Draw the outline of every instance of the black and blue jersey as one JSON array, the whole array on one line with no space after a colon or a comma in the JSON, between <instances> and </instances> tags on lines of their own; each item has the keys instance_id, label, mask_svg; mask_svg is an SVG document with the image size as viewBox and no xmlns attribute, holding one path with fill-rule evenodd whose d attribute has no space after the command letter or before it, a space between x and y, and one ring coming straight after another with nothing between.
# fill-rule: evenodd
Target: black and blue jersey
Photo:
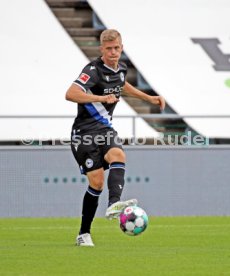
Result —
<instances>
[{"instance_id":1,"label":"black and blue jersey","mask_svg":"<svg viewBox=\"0 0 230 276\"><path fill-rule=\"evenodd\" d=\"M113 94L118 98L120 97L124 85L127 72L127 67L123 62L119 62L117 71L107 66L100 57L86 65L79 76L73 83L80 86L85 93L103 96ZM112 117L114 109L117 103L110 104L98 102L94 102L92 103L78 104L78 113L75 119L73 127L75 129L82 132L103 129L107 127L112 128Z\"/></svg>"}]
</instances>

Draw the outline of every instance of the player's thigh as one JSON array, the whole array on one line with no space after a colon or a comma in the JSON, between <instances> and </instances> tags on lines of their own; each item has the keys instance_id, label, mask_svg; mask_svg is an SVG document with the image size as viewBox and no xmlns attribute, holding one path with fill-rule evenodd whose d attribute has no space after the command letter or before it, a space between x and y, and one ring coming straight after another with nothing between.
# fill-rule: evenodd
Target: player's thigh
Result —
<instances>
[{"instance_id":1,"label":"player's thigh","mask_svg":"<svg viewBox=\"0 0 230 276\"><path fill-rule=\"evenodd\" d=\"M125 154L122 147L122 141L119 137L117 133L114 129L110 130L106 133L107 140L106 138L106 143L104 147L104 158L106 162L110 164L113 162L125 162Z\"/></svg>"}]
</instances>

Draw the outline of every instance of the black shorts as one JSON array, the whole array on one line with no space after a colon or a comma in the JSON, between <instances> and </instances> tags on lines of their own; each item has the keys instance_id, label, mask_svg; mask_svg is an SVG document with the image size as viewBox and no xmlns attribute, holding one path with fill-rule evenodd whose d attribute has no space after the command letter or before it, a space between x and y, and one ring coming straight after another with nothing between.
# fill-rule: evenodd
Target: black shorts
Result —
<instances>
[{"instance_id":1,"label":"black shorts","mask_svg":"<svg viewBox=\"0 0 230 276\"><path fill-rule=\"evenodd\" d=\"M78 133L75 129L72 130L71 141L71 148L74 156L80 168L81 174L87 174L87 172L102 168L105 170L109 168L109 164L103 159L108 150L112 148L119 148L123 150L122 146L122 142L115 130L110 128L105 129L94 132L86 133L82 134Z\"/></svg>"}]
</instances>

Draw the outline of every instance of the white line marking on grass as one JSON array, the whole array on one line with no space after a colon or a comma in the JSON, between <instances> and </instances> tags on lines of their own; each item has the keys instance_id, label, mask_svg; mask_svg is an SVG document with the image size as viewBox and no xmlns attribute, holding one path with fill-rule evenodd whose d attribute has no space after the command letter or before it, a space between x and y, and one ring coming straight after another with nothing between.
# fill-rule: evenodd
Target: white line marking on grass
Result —
<instances>
[{"instance_id":1,"label":"white line marking on grass","mask_svg":"<svg viewBox=\"0 0 230 276\"><path fill-rule=\"evenodd\" d=\"M66 226L48 226L41 227L43 226L33 227L29 227L31 226L25 227L27 226L22 227L14 226L11 226L7 227L0 227L1 230L74 230L78 228L78 226L74 227ZM211 224L207 225L199 224L201 225L171 225L173 224L167 225L159 225L149 224L148 227L155 228L196 228L200 227L211 228L224 228L222 227L230 228L230 224L226 224L214 225ZM107 229L117 227L114 224L110 226L93 226L94 229Z\"/></svg>"}]
</instances>

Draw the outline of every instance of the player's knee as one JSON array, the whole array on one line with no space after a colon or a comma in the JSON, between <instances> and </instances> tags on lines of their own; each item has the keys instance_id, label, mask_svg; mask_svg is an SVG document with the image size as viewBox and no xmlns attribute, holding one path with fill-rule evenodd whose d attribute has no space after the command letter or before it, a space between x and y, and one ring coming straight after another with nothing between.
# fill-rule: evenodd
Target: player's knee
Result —
<instances>
[{"instance_id":1,"label":"player's knee","mask_svg":"<svg viewBox=\"0 0 230 276\"><path fill-rule=\"evenodd\" d=\"M104 181L101 180L103 179L95 179L93 183L89 185L92 186L93 184L93 188L99 191L102 191L104 186Z\"/></svg>"},{"instance_id":2,"label":"player's knee","mask_svg":"<svg viewBox=\"0 0 230 276\"><path fill-rule=\"evenodd\" d=\"M125 163L126 159L126 157L124 151L119 148L113 148L112 150L111 148L105 156L105 160L109 163L116 162L121 162Z\"/></svg>"},{"instance_id":3,"label":"player's knee","mask_svg":"<svg viewBox=\"0 0 230 276\"><path fill-rule=\"evenodd\" d=\"M99 191L102 191L104 186L104 175L100 172L102 171L93 171L87 174L89 182L89 185L93 188Z\"/></svg>"},{"instance_id":4,"label":"player's knee","mask_svg":"<svg viewBox=\"0 0 230 276\"><path fill-rule=\"evenodd\" d=\"M119 153L118 151L115 155L115 158L118 159L113 161L117 161L124 162L125 164L126 158L124 151L120 150L119 149Z\"/></svg>"}]
</instances>

